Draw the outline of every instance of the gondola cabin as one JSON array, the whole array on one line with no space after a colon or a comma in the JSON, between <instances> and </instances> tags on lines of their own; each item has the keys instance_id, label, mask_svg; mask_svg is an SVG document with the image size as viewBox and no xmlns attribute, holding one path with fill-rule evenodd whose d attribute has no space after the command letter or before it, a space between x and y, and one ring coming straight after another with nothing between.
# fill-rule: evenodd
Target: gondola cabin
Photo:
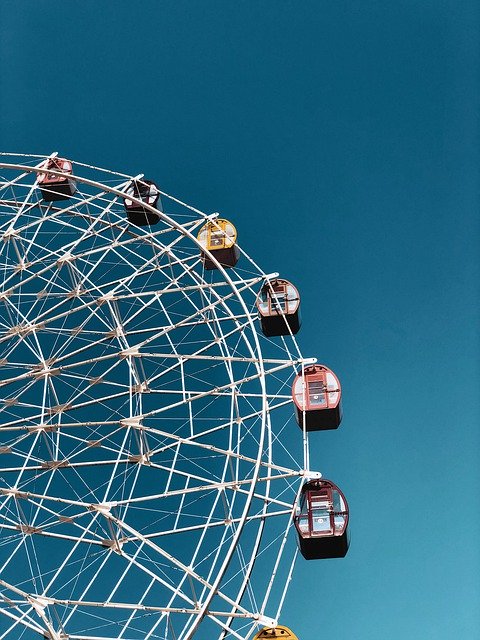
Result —
<instances>
[{"instance_id":1,"label":"gondola cabin","mask_svg":"<svg viewBox=\"0 0 480 640\"><path fill-rule=\"evenodd\" d=\"M298 291L288 280L277 279L265 282L257 299L257 305L263 334L268 337L295 334L299 331L301 322L300 319L300 297Z\"/></svg>"},{"instance_id":2,"label":"gondola cabin","mask_svg":"<svg viewBox=\"0 0 480 640\"><path fill-rule=\"evenodd\" d=\"M325 479L308 481L302 488L300 504L298 512L293 519L297 532L300 551L307 560L345 557L349 547L348 521L349 521L348 505L344 495L336 485L330 481Z\"/></svg>"},{"instance_id":3,"label":"gondola cabin","mask_svg":"<svg viewBox=\"0 0 480 640\"><path fill-rule=\"evenodd\" d=\"M238 261L240 254L238 247L236 244L237 234L236 230L233 224L225 219L216 219L216 220L208 222L201 228L197 238L202 248L202 259L206 270L212 270L217 268L216 264L212 261L207 252L210 252L223 267L234 267Z\"/></svg>"},{"instance_id":4,"label":"gondola cabin","mask_svg":"<svg viewBox=\"0 0 480 640\"><path fill-rule=\"evenodd\" d=\"M283 626L279 626L275 627L265 627L261 630L254 636L253 640L273 640L281 638L287 640L298 640L297 636L287 627Z\"/></svg>"},{"instance_id":5,"label":"gondola cabin","mask_svg":"<svg viewBox=\"0 0 480 640\"><path fill-rule=\"evenodd\" d=\"M76 183L72 176L72 163L68 160L56 157L49 158L44 169L62 172L61 176L48 173L39 173L37 183L40 189L43 201L48 202L66 200L73 196L76 191Z\"/></svg>"},{"instance_id":6,"label":"gondola cabin","mask_svg":"<svg viewBox=\"0 0 480 640\"><path fill-rule=\"evenodd\" d=\"M142 226L155 225L160 219L159 213L152 211L142 204L133 201L132 198L136 198L142 201L144 204L162 211L159 189L152 181L135 179L127 189L124 201L125 210L127 214L129 222L137 226Z\"/></svg>"},{"instance_id":7,"label":"gondola cabin","mask_svg":"<svg viewBox=\"0 0 480 640\"><path fill-rule=\"evenodd\" d=\"M297 423L303 429L304 419L306 431L328 430L338 428L342 420L341 397L341 385L336 375L324 365L317 364L305 367L303 376L300 370L293 383L292 392Z\"/></svg>"}]
</instances>

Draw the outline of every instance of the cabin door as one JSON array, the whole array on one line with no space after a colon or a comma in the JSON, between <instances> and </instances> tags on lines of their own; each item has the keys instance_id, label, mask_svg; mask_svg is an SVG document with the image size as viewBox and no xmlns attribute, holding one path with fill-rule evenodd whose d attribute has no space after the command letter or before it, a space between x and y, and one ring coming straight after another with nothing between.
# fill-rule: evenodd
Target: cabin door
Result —
<instances>
[{"instance_id":1,"label":"cabin door","mask_svg":"<svg viewBox=\"0 0 480 640\"><path fill-rule=\"evenodd\" d=\"M313 492L310 496L310 528L311 534L321 536L334 534L334 522L332 509L333 509L331 492L327 489L317 492Z\"/></svg>"},{"instance_id":2,"label":"cabin door","mask_svg":"<svg viewBox=\"0 0 480 640\"><path fill-rule=\"evenodd\" d=\"M269 300L270 302L270 314L272 315L276 314L287 313L286 298L286 286L282 284L276 284L272 285L273 292L270 292Z\"/></svg>"},{"instance_id":3,"label":"cabin door","mask_svg":"<svg viewBox=\"0 0 480 640\"><path fill-rule=\"evenodd\" d=\"M326 407L327 403L326 392L326 382L323 374L317 374L313 380L308 380L308 396L309 406L314 409L321 407Z\"/></svg>"}]
</instances>

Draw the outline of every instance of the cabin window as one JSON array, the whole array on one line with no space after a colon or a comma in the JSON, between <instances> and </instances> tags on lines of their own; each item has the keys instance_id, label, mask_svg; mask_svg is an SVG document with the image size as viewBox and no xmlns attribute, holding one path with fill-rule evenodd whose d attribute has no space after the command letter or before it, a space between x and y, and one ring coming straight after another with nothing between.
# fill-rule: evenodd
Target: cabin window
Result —
<instances>
[{"instance_id":1,"label":"cabin window","mask_svg":"<svg viewBox=\"0 0 480 640\"><path fill-rule=\"evenodd\" d=\"M214 222L209 222L203 226L198 235L198 239L202 246L208 250L215 250L232 247L235 243L236 237L236 232L234 226L226 220L220 219Z\"/></svg>"},{"instance_id":2,"label":"cabin window","mask_svg":"<svg viewBox=\"0 0 480 640\"><path fill-rule=\"evenodd\" d=\"M309 404L313 407L326 406L327 403L325 389L325 384L323 380L316 380L308 382L308 390Z\"/></svg>"},{"instance_id":3,"label":"cabin window","mask_svg":"<svg viewBox=\"0 0 480 640\"><path fill-rule=\"evenodd\" d=\"M288 313L294 313L298 305L298 294L296 290L292 285L288 284L286 294L287 307L286 308Z\"/></svg>"},{"instance_id":4,"label":"cabin window","mask_svg":"<svg viewBox=\"0 0 480 640\"><path fill-rule=\"evenodd\" d=\"M306 501L305 494L302 498L300 512L297 521L298 527L301 533L309 534L309 513L307 499Z\"/></svg>"},{"instance_id":5,"label":"cabin window","mask_svg":"<svg viewBox=\"0 0 480 640\"><path fill-rule=\"evenodd\" d=\"M223 246L224 244L225 233L223 230L219 229L212 229L210 235L210 245L215 248L219 248Z\"/></svg>"},{"instance_id":6,"label":"cabin window","mask_svg":"<svg viewBox=\"0 0 480 640\"><path fill-rule=\"evenodd\" d=\"M332 522L331 521L331 504L327 492L322 491L321 493L312 493L310 497L311 519L311 533L314 535L320 535L333 534Z\"/></svg>"},{"instance_id":7,"label":"cabin window","mask_svg":"<svg viewBox=\"0 0 480 640\"><path fill-rule=\"evenodd\" d=\"M333 500L334 518L335 528L336 532L340 532L344 530L346 520L344 513L346 509L345 504L341 497L340 493L337 490L333 490Z\"/></svg>"},{"instance_id":8,"label":"cabin window","mask_svg":"<svg viewBox=\"0 0 480 640\"><path fill-rule=\"evenodd\" d=\"M155 186L152 183L149 188L146 195L148 196L148 203L152 205L155 203L155 200L159 193Z\"/></svg>"},{"instance_id":9,"label":"cabin window","mask_svg":"<svg viewBox=\"0 0 480 640\"><path fill-rule=\"evenodd\" d=\"M320 536L342 534L346 524L346 504L339 491L335 489L331 492L327 489L323 489L319 491L310 491L302 497L301 506L296 519L298 529L300 533L309 536Z\"/></svg>"},{"instance_id":10,"label":"cabin window","mask_svg":"<svg viewBox=\"0 0 480 640\"><path fill-rule=\"evenodd\" d=\"M274 291L271 295L270 300L271 312L281 314L283 310L283 312L287 312L286 301L286 293L284 290Z\"/></svg>"},{"instance_id":11,"label":"cabin window","mask_svg":"<svg viewBox=\"0 0 480 640\"><path fill-rule=\"evenodd\" d=\"M225 220L224 225L225 230L224 235L224 241L225 247L229 248L230 247L235 243L236 233L235 229L231 223Z\"/></svg>"},{"instance_id":12,"label":"cabin window","mask_svg":"<svg viewBox=\"0 0 480 640\"><path fill-rule=\"evenodd\" d=\"M268 313L269 307L268 293L266 287L265 287L261 289L259 303L259 310L265 313Z\"/></svg>"}]
</instances>

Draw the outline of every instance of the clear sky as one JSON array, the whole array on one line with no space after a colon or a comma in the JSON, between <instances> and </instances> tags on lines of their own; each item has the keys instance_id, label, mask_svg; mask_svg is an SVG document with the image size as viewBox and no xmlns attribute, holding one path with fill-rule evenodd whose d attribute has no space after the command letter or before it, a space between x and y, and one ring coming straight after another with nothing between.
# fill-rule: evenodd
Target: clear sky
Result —
<instances>
[{"instance_id":1,"label":"clear sky","mask_svg":"<svg viewBox=\"0 0 480 640\"><path fill-rule=\"evenodd\" d=\"M0 6L0 145L4 151L59 154L81 161L154 178L163 189L206 211L218 211L235 222L242 246L268 271L278 271L301 288L304 323L299 338L304 356L315 356L338 373L344 388L344 420L339 430L312 436L312 465L343 488L351 507L352 546L346 560L299 562L280 621L295 630L300 640L331 638L338 640L473 640L480 638L479 317L479 6L472 0L203 1L105 0L59 1L3 0Z\"/></svg>"}]
</instances>

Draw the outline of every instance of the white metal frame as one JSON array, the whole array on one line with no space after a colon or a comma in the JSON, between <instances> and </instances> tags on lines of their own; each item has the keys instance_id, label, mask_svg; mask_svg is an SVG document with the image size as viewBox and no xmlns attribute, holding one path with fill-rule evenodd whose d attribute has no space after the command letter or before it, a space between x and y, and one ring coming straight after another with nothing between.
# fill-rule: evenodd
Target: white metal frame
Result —
<instances>
[{"instance_id":1,"label":"white metal frame","mask_svg":"<svg viewBox=\"0 0 480 640\"><path fill-rule=\"evenodd\" d=\"M210 253L217 273L204 273L195 231L218 214L207 215L160 190L161 196L181 213L161 213L158 228L131 227L121 206L132 177L73 162L78 191L70 200L42 204L34 178L44 168L47 157L14 155L14 162L0 162L0 168L10 174L0 185L0 267L2 271L0 297L0 545L9 553L0 555L0 640L44 636L57 640L135 640L141 637L186 640L196 636L250 638L259 624L276 625L293 569L292 514L303 479L321 475L309 471L307 434L304 428L302 461L280 464L274 454L280 449L288 460L290 445L280 438L300 438L298 427L272 424L272 412L291 405L290 383L298 368L316 361L302 358L293 335L274 343L257 336L255 300L261 285L278 274L267 275L242 251L248 270L225 270ZM150 490L151 477L160 479L162 491ZM280 569L290 544L290 560ZM116 584L108 586L109 573L116 576ZM70 326L74 317L82 319L78 327ZM214 415L219 406L226 414Z\"/></svg>"}]
</instances>

